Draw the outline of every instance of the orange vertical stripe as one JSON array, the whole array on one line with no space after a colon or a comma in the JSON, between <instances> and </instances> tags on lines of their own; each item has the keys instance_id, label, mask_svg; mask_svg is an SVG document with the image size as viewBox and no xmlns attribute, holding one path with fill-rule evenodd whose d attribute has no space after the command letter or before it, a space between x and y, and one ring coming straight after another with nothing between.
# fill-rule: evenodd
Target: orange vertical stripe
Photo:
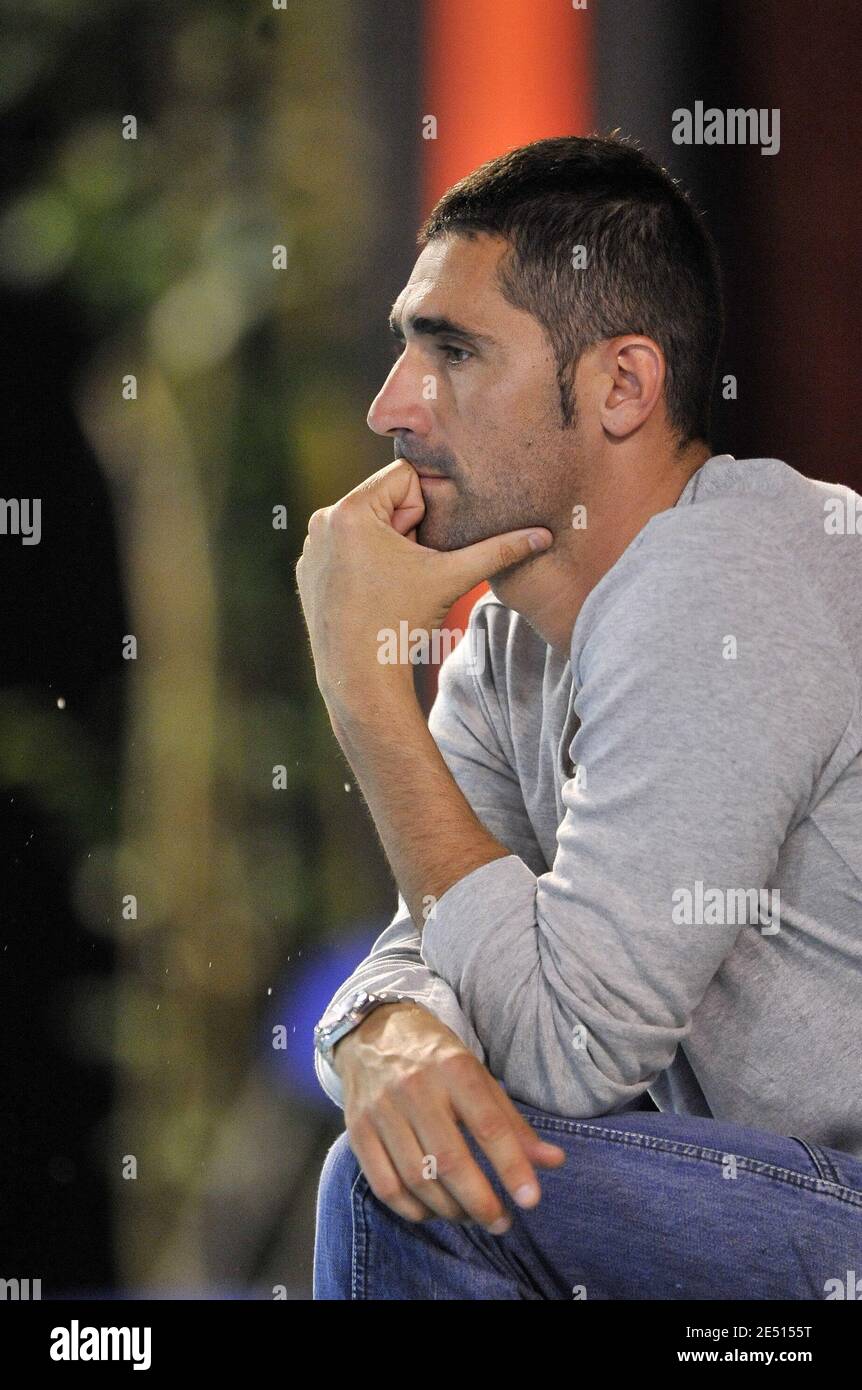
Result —
<instances>
[{"instance_id":1,"label":"orange vertical stripe","mask_svg":"<svg viewBox=\"0 0 862 1390\"><path fill-rule=\"evenodd\" d=\"M554 135L589 133L592 117L589 10L574 10L569 0L425 0L425 72L423 113L437 117L437 139L424 141L423 202L426 212L448 186L484 161L512 147Z\"/></svg>"}]
</instances>

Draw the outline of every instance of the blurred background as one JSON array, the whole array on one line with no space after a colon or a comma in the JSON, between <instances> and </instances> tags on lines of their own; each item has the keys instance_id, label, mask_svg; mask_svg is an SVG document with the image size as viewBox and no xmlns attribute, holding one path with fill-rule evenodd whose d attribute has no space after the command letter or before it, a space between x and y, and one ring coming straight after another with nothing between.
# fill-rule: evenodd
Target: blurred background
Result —
<instances>
[{"instance_id":1,"label":"blurred background","mask_svg":"<svg viewBox=\"0 0 862 1390\"><path fill-rule=\"evenodd\" d=\"M2 1028L0 1277L42 1279L42 1297L310 1298L316 1178L343 1119L313 1078L311 1026L391 916L396 890L319 700L292 576L308 518L393 457L365 426L366 410L392 364L386 317L415 260L415 228L438 194L482 160L536 137L623 130L681 179L705 211L722 253L729 325L719 373L737 381L714 402L713 451L781 458L808 475L862 488L855 410L858 375L859 16L853 3L784 0L242 0L2 0L0 42L0 308L3 336L2 497L42 499L41 543L0 534L0 1024ZM673 110L704 106L780 109L780 149L673 144Z\"/></svg>"}]
</instances>

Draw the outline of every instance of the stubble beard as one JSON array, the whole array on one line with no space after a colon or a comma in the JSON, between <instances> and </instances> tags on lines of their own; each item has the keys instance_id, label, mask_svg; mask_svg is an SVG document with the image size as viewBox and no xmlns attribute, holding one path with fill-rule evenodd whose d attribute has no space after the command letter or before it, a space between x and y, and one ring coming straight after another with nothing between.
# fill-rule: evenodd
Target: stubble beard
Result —
<instances>
[{"instance_id":1,"label":"stubble beard","mask_svg":"<svg viewBox=\"0 0 862 1390\"><path fill-rule=\"evenodd\" d=\"M461 549L491 537L534 525L548 525L544 518L545 507L530 506L523 494L516 498L508 498L497 493L493 498L478 497L465 491L459 484L453 484L445 498L429 497L426 501L426 513L416 532L418 542L427 547L442 551ZM527 563L535 557L527 557Z\"/></svg>"},{"instance_id":2,"label":"stubble beard","mask_svg":"<svg viewBox=\"0 0 862 1390\"><path fill-rule=\"evenodd\" d=\"M449 551L464 548L495 532L487 530L487 513L483 521L475 499L468 496L453 483L447 490L447 499L426 498L426 509L424 518L417 528L417 540L421 545L440 551Z\"/></svg>"}]
</instances>

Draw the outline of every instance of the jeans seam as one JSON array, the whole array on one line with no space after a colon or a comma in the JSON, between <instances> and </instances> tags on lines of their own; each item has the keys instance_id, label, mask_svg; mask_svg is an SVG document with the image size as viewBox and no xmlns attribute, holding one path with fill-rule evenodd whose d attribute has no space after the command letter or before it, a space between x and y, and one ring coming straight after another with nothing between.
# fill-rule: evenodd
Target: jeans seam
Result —
<instances>
[{"instance_id":1,"label":"jeans seam","mask_svg":"<svg viewBox=\"0 0 862 1390\"><path fill-rule=\"evenodd\" d=\"M826 1153L817 1146L810 1143L798 1136L790 1136L805 1149L821 1178L838 1185L842 1185L840 1176Z\"/></svg>"},{"instance_id":2,"label":"jeans seam","mask_svg":"<svg viewBox=\"0 0 862 1390\"><path fill-rule=\"evenodd\" d=\"M533 1128L582 1134L588 1138L592 1137L673 1154L682 1157L691 1157L723 1166L726 1156L724 1151L635 1132L620 1131L579 1122L530 1114L528 1118ZM831 1197L862 1210L862 1192L818 1176L818 1178L743 1155L733 1154L740 1168L746 1171Z\"/></svg>"},{"instance_id":3,"label":"jeans seam","mask_svg":"<svg viewBox=\"0 0 862 1390\"><path fill-rule=\"evenodd\" d=\"M360 1190L362 1184L367 1182L360 1168L354 1181L351 1192L352 1220L351 1283L351 1296L353 1300L360 1301L365 1299L367 1237L364 1210L365 1191Z\"/></svg>"}]
</instances>

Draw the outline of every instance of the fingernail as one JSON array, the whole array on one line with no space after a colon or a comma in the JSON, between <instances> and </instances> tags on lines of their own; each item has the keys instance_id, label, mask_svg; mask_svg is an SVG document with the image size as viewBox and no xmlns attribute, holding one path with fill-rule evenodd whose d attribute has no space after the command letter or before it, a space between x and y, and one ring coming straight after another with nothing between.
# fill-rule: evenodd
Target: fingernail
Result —
<instances>
[{"instance_id":1,"label":"fingernail","mask_svg":"<svg viewBox=\"0 0 862 1390\"><path fill-rule=\"evenodd\" d=\"M487 1228L488 1232L495 1235L499 1235L504 1233L510 1229L511 1222L506 1216L500 1218Z\"/></svg>"},{"instance_id":2,"label":"fingernail","mask_svg":"<svg viewBox=\"0 0 862 1390\"><path fill-rule=\"evenodd\" d=\"M534 550L542 550L547 549L550 543L547 538L539 533L532 532L528 538L530 547Z\"/></svg>"},{"instance_id":3,"label":"fingernail","mask_svg":"<svg viewBox=\"0 0 862 1390\"><path fill-rule=\"evenodd\" d=\"M540 1190L533 1184L529 1183L525 1183L515 1191L514 1196L515 1201L522 1207L529 1207L535 1204L538 1200L540 1196Z\"/></svg>"}]
</instances>

